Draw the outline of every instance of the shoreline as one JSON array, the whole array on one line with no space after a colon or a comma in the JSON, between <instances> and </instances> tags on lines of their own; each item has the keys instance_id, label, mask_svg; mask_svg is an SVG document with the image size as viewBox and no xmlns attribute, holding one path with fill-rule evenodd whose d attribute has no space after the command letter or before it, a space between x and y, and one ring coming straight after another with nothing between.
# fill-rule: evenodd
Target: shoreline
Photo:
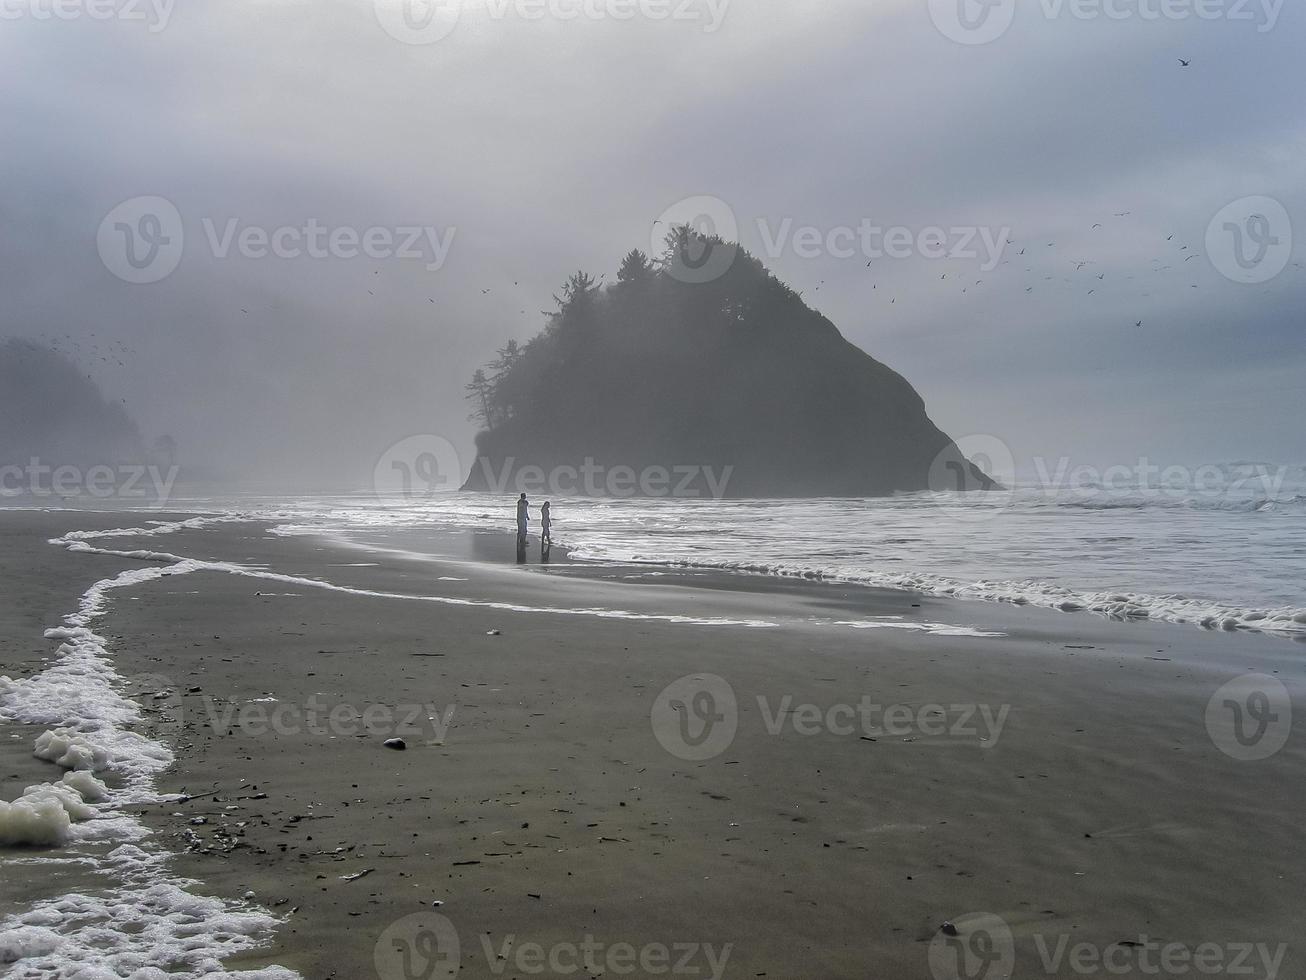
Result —
<instances>
[{"instance_id":1,"label":"shoreline","mask_svg":"<svg viewBox=\"0 0 1306 980\"><path fill-rule=\"evenodd\" d=\"M555 545L549 562L539 560L539 537L534 532L524 566L556 565L582 577L607 567L644 571L645 576L706 576L700 584L710 588L737 578L761 579L765 582L798 583L911 595L931 599L1049 610L1074 616L1085 614L1115 622L1181 625L1207 631L1253 634L1306 644L1306 605L1282 604L1286 598L1232 600L1209 590L1192 592L1124 588L1109 584L1067 586L1050 573L1041 578L989 576L955 578L929 571L893 571L901 557L887 557L882 570L847 572L798 564L680 559L673 557L609 557L591 553L593 546L564 541ZM268 498L255 497L253 511L242 508L234 498L216 509L211 498L200 511L184 511L201 519L236 516L253 521L268 521L289 537L307 535L324 539L336 546L407 558L455 557L441 551L430 553L431 542L459 539L457 559L501 565L513 564L512 532L501 527L484 528L449 514L453 527L427 524L400 529L354 527L344 530L309 524L284 524L289 515L275 516L257 508L268 505ZM170 512L158 510L15 507L0 507L11 512L132 515L131 520L151 520ZM331 496L343 505L367 494L343 493ZM770 587L754 584L754 591Z\"/></svg>"},{"instance_id":2,"label":"shoreline","mask_svg":"<svg viewBox=\"0 0 1306 980\"><path fill-rule=\"evenodd\" d=\"M1066 935L1104 947L1141 932L1192 941L1291 941L1302 874L1281 859L1294 851L1302 750L1296 739L1267 761L1237 761L1218 749L1205 725L1206 703L1223 682L1253 668L1302 691L1306 674L1294 648L1229 634L802 581L756 589L753 576L649 575L647 566L550 565L548 570L376 553L373 563L316 538L269 536L265 522L231 523L159 536L157 550L286 575L285 581L200 570L117 593L100 623L119 675L169 674L176 697L150 715L178 756L159 788L212 795L143 810L154 838L176 853L169 866L232 903L247 895L285 920L261 949L227 960L230 971L280 964L308 978L377 976L376 945L411 914L442 915L461 938L460 976L533 976L525 944L580 950L588 937L645 951L696 943L698 975L751 976L929 976L929 949L942 923L983 911L1008 922L1019 963L1038 964L1035 939ZM51 651L39 633L76 606L74 589L142 562L45 546L22 554L29 584L0 624L5 674L31 668ZM723 679L734 702L734 737L712 757L651 721L668 686L704 674ZM884 706L972 706L969 723L940 738L914 714L907 734L869 734L856 711L867 697ZM341 704L358 710L424 707L404 753L383 748L384 725L349 733L329 716ZM3 798L12 799L22 778L58 776L30 754L31 737L5 740ZM976 626L999 637L906 631L899 623ZM27 522L67 531L68 511ZM350 593L293 584L296 577L329 580ZM155 549L155 543L105 538L106 547ZM96 527L140 523L114 516L83 518ZM1227 885L1218 895L1201 886L1215 873ZM767 621L760 629L710 622ZM24 569L2 565L6 584Z\"/></svg>"}]
</instances>

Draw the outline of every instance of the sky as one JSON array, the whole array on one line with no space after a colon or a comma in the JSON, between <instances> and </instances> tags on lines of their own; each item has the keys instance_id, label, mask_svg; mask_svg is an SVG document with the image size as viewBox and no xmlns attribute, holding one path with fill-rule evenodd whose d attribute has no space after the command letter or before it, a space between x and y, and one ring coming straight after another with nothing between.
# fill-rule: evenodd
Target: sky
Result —
<instances>
[{"instance_id":1,"label":"sky","mask_svg":"<svg viewBox=\"0 0 1306 980\"><path fill-rule=\"evenodd\" d=\"M1306 9L1272 0L447 0L0 0L0 334L58 341L152 436L173 434L183 461L241 477L360 484L397 441L436 433L470 457L474 432L462 386L507 340L533 337L565 276L580 269L612 279L622 254L661 239L659 222L703 213L736 237L855 343L909 378L949 435L998 438L1024 468L1035 457L1099 464L1306 459L1306 255L1292 237L1306 239L1306 102L1301 98Z\"/></svg>"}]
</instances>

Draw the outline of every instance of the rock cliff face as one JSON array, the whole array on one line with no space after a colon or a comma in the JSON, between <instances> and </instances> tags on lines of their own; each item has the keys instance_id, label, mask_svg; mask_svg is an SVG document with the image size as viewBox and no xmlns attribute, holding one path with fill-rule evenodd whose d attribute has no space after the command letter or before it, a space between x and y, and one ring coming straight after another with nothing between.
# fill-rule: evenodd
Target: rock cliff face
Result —
<instances>
[{"instance_id":1,"label":"rock cliff face","mask_svg":"<svg viewBox=\"0 0 1306 980\"><path fill-rule=\"evenodd\" d=\"M657 264L635 251L626 256L616 283L605 288L583 273L569 279L545 330L521 348L512 343L469 386L469 397L485 429L477 438L478 456L464 489L509 491L672 494L683 479L682 493L738 497L871 496L926 489L990 489L997 484L964 459L952 440L929 420L922 398L903 377L844 339L835 326L740 249L725 272L706 282L687 282L676 274L676 249L684 249L686 230L677 230L682 237ZM696 243L707 249L737 247L706 238Z\"/></svg>"}]
</instances>

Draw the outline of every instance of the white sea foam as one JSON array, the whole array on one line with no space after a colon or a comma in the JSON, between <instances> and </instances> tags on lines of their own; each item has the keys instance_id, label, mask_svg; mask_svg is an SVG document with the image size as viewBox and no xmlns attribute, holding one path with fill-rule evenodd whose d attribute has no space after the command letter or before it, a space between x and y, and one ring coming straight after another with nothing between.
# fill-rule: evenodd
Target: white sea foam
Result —
<instances>
[{"instance_id":1,"label":"white sea foam","mask_svg":"<svg viewBox=\"0 0 1306 980\"><path fill-rule=\"evenodd\" d=\"M1001 632L983 630L973 627L927 622L877 619L873 620L839 621L834 624L855 629L896 629L942 636L988 638L1006 636Z\"/></svg>"},{"instance_id":2,"label":"white sea foam","mask_svg":"<svg viewBox=\"0 0 1306 980\"><path fill-rule=\"evenodd\" d=\"M293 980L299 975L278 967L249 971L227 972L220 961L255 947L277 923L271 916L251 909L231 907L214 898L197 896L184 889L195 882L150 881L158 875L154 866L140 860L117 863L130 882L101 894L71 894L39 903L32 909L0 921L0 963L14 963L7 976L15 980L110 980L115 977L136 980Z\"/></svg>"},{"instance_id":3,"label":"white sea foam","mask_svg":"<svg viewBox=\"0 0 1306 980\"><path fill-rule=\"evenodd\" d=\"M218 980L294 980L298 975L280 968L228 973L220 965L223 958L258 946L267 939L277 920L263 911L189 893L194 882L173 880L166 870L167 853L147 843L148 832L139 819L120 810L125 803L166 801L155 789L155 778L174 761L168 747L133 730L142 720L140 706L126 697L104 640L90 626L105 610L110 591L199 570L205 566L151 553L133 553L169 565L131 569L92 585L63 626L47 631L46 637L59 643L53 663L43 672L25 680L0 677L0 719L51 727L36 739L34 754L69 770L58 782L29 786L15 801L0 801L0 844L72 848L71 860L111 873L118 883L104 891L55 897L0 920L0 964L13 964L6 975L14 980L97 980L129 976L133 980L186 980L203 977ZM125 531L70 535L55 542L75 551L97 551L83 539L158 534L215 523L213 518ZM79 844L120 843L106 858L99 852L76 853Z\"/></svg>"},{"instance_id":4,"label":"white sea foam","mask_svg":"<svg viewBox=\"0 0 1306 980\"><path fill-rule=\"evenodd\" d=\"M967 581L929 573L884 571L827 567L800 562L763 563L702 558L691 560L659 559L647 554L621 555L621 561L754 573L910 591L925 595L1038 606L1068 612L1088 611L1117 619L1156 620L1227 630L1245 629L1272 632L1294 633L1306 631L1306 609L1297 607L1247 608L1177 595L1150 595L1145 593L1112 591L1093 592L1077 591L1052 583L1029 580L1018 581L986 580ZM579 559L612 560L619 557L611 549L579 548L572 553Z\"/></svg>"},{"instance_id":5,"label":"white sea foam","mask_svg":"<svg viewBox=\"0 0 1306 980\"><path fill-rule=\"evenodd\" d=\"M148 526L138 527L91 530L77 530L66 533L60 541L88 540L117 537L134 537L166 535L188 530L196 530L219 524L249 520L249 516L239 513L210 516L202 516L171 522L157 520L148 522Z\"/></svg>"},{"instance_id":6,"label":"white sea foam","mask_svg":"<svg viewBox=\"0 0 1306 980\"><path fill-rule=\"evenodd\" d=\"M163 574L184 574L197 571L207 571L248 577L372 598L425 602L462 607L481 608L507 612L534 613L643 621L658 621L686 625L756 628L774 628L779 624L769 620L694 616L678 614L645 613L628 610L599 607L542 606L437 595L409 594L344 586L322 580L273 572L236 563L207 561L152 551L122 551L91 546L80 540L69 543L70 550L140 560L173 562L168 568L150 570Z\"/></svg>"}]
</instances>

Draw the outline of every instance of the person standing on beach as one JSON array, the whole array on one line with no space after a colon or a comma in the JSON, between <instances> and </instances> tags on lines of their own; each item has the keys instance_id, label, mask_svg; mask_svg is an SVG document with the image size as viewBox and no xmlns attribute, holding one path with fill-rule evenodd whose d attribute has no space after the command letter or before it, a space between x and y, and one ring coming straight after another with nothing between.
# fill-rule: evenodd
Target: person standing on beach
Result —
<instances>
[{"instance_id":1,"label":"person standing on beach","mask_svg":"<svg viewBox=\"0 0 1306 980\"><path fill-rule=\"evenodd\" d=\"M546 501L541 505L541 543L543 548L547 548L551 543L551 531L550 502Z\"/></svg>"},{"instance_id":2,"label":"person standing on beach","mask_svg":"<svg viewBox=\"0 0 1306 980\"><path fill-rule=\"evenodd\" d=\"M527 498L526 493L522 492L517 503L517 518L518 536L519 542L524 543L527 537L528 531L529 513L528 509L529 505Z\"/></svg>"}]
</instances>

